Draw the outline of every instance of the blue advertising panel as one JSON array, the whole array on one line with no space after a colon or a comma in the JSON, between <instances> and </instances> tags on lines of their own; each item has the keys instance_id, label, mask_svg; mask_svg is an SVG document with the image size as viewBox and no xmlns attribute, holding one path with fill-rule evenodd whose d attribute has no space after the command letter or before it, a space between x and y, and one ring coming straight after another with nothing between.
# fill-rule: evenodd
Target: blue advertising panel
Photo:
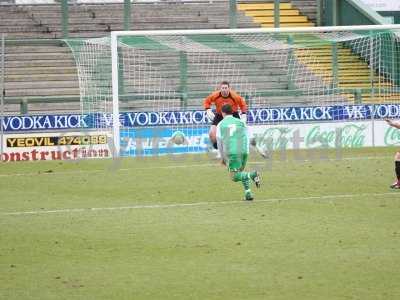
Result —
<instances>
[{"instance_id":1,"label":"blue advertising panel","mask_svg":"<svg viewBox=\"0 0 400 300\"><path fill-rule=\"evenodd\" d=\"M143 128L121 130L121 156L154 156L167 154L198 153L207 151L209 140L208 134L209 128L202 126L203 127L175 129L165 127ZM184 138L177 144L173 137L178 133Z\"/></svg>"},{"instance_id":2,"label":"blue advertising panel","mask_svg":"<svg viewBox=\"0 0 400 300\"><path fill-rule=\"evenodd\" d=\"M250 109L248 113L248 123L251 125L267 124L277 122L283 122L287 123L296 122L308 122L360 120L391 118L400 118L400 104L383 104L381 105L346 105L324 106L296 107L262 108ZM82 114L45 115L23 116L8 116L3 119L3 127L4 131L9 133L16 132L31 131L68 130L102 128L108 128L112 126L112 116L109 114ZM131 128L181 126L196 126L203 125L208 126L209 122L207 118L204 110L194 110L192 111L171 111L149 112L124 112L120 114L120 120L122 127Z\"/></svg>"}]
</instances>

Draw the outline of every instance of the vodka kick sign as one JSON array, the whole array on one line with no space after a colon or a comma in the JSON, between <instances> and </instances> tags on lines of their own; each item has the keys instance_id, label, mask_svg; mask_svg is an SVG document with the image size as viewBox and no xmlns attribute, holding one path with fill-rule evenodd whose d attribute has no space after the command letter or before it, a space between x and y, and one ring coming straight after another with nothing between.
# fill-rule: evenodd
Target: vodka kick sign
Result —
<instances>
[{"instance_id":1,"label":"vodka kick sign","mask_svg":"<svg viewBox=\"0 0 400 300\"><path fill-rule=\"evenodd\" d=\"M325 121L377 120L385 118L400 118L400 104L383 104L381 105L345 105L325 106L260 108L250 109L247 115L248 124L252 125L256 125L276 123L286 123L305 122L309 123ZM105 114L95 113L93 114L42 115L28 116L6 116L3 120L3 128L5 132L23 132L36 131L90 129L97 128L111 128L113 120L111 114ZM124 112L120 114L119 121L122 127L127 128L156 127L165 127L177 125L185 125L192 126L205 125L209 123L204 110L197 110L187 111L182 111L135 112Z\"/></svg>"}]
</instances>

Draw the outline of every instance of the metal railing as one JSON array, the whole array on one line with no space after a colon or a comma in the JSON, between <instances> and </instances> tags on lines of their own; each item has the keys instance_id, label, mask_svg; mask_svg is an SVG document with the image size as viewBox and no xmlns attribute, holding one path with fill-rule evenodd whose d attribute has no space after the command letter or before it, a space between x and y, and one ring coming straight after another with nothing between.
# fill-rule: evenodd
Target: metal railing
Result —
<instances>
[{"instance_id":1,"label":"metal railing","mask_svg":"<svg viewBox=\"0 0 400 300\"><path fill-rule=\"evenodd\" d=\"M51 0L31 0L21 1L13 0L13 1L2 3L4 5L26 4L27 5L48 5L59 6L61 14L60 26L61 25L62 38L68 38L70 33L70 10L71 6L95 4L99 4L98 2L94 2L82 0L81 1L77 0L73 1L67 0L61 0L57 1ZM174 4L179 3L185 4L186 3L210 3L210 5L221 3L227 4L229 8L229 14L228 19L229 28L237 28L238 22L237 3L253 3L253 0L184 0L182 1L173 1ZM132 0L112 0L110 1L105 1L105 4L123 4L123 26L124 30L131 30L135 20L132 19L132 13L138 5L152 3L148 1L144 3L136 2L133 3ZM280 8L281 0L268 0L274 3L274 27L280 27ZM153 3L155 3L169 4L169 1L162 1L154 0ZM316 0L319 2L323 0Z\"/></svg>"}]
</instances>

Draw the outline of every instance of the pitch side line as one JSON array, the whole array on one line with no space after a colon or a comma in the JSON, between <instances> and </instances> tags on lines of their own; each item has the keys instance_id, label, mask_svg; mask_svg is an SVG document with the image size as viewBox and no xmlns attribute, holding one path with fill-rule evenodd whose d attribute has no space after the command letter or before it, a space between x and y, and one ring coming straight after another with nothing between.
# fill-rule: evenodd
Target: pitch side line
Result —
<instances>
[{"instance_id":1,"label":"pitch side line","mask_svg":"<svg viewBox=\"0 0 400 300\"><path fill-rule=\"evenodd\" d=\"M373 193L351 194L328 195L322 196L298 197L278 198L264 199L247 202L238 200L234 201L220 201L185 203L159 204L138 205L115 207L78 208L47 210L28 211L12 212L8 212L0 213L0 215L5 216L37 215L51 214L78 213L85 212L108 211L135 210L133 209L158 209L175 208L192 207L223 204L221 205L230 204L238 204L249 203L249 205L259 203L267 203L288 201L311 200L334 200L338 198L350 198L370 196L377 197L390 195L395 196L396 192L388 192L384 193Z\"/></svg>"},{"instance_id":2,"label":"pitch side line","mask_svg":"<svg viewBox=\"0 0 400 300\"><path fill-rule=\"evenodd\" d=\"M45 171L33 173L26 173L4 174L0 174L0 177L24 176L47 175L79 174L94 173L101 173L107 171L111 172L126 171L143 170L166 169L184 168L203 167L217 166L220 164L216 161L215 163L191 164L162 166L130 168L119 168L113 169L106 167L104 169L90 170L77 170L71 171L51 172ZM335 159L329 158L325 159L321 158L300 160L294 160L284 161L277 159L271 161L269 160L248 162L248 164L257 165L263 165L270 166L277 163L286 163L295 162L302 163L324 161L330 161L353 160L368 160L385 159L393 157L391 156L374 156L370 157L346 157Z\"/></svg>"},{"instance_id":3,"label":"pitch side line","mask_svg":"<svg viewBox=\"0 0 400 300\"><path fill-rule=\"evenodd\" d=\"M216 161L215 163L193 164L179 165L159 166L149 167L127 168L115 168L115 169L107 167L103 169L89 170L82 170L66 171L54 172L44 171L33 173L26 173L4 174L0 174L0 177L24 176L43 175L53 175L74 174L97 173L102 173L107 171L112 172L125 171L142 170L165 169L185 168L200 167L204 167L217 166L218 164Z\"/></svg>"}]
</instances>

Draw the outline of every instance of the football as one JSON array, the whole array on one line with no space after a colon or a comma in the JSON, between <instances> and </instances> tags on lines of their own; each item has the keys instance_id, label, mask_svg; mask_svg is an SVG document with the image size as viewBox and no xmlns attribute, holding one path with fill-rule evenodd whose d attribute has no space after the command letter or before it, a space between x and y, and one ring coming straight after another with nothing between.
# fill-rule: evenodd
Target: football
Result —
<instances>
[{"instance_id":1,"label":"football","mask_svg":"<svg viewBox=\"0 0 400 300\"><path fill-rule=\"evenodd\" d=\"M185 141L185 137L184 133L180 131L175 131L177 132L174 132L171 138L174 144L179 145L183 144Z\"/></svg>"}]
</instances>

